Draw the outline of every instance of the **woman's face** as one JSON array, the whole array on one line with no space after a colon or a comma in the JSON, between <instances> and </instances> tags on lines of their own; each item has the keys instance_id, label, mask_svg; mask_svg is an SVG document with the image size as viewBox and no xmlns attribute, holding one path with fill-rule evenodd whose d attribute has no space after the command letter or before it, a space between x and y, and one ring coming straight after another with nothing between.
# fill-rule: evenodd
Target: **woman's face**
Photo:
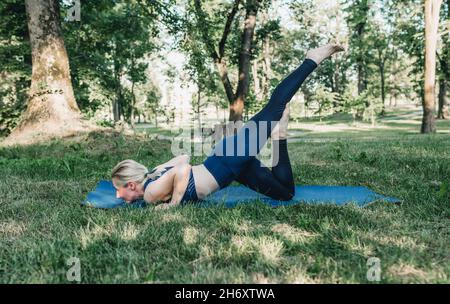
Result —
<instances>
[{"instance_id":1,"label":"woman's face","mask_svg":"<svg viewBox=\"0 0 450 304\"><path fill-rule=\"evenodd\" d=\"M114 182L113 181L114 186L116 189L116 197L124 200L128 203L130 203L142 197L142 196L138 190L137 184L133 182L129 182L124 186L116 186Z\"/></svg>"}]
</instances>

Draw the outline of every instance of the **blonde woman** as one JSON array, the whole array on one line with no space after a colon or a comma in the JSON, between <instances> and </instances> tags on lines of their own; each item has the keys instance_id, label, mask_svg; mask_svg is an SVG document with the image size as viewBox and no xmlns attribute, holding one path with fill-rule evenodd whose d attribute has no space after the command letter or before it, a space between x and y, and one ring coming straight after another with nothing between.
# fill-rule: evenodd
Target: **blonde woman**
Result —
<instances>
[{"instance_id":1,"label":"blonde woman","mask_svg":"<svg viewBox=\"0 0 450 304\"><path fill-rule=\"evenodd\" d=\"M142 198L148 203L164 202L156 208L166 208L192 201L202 200L211 193L228 186L231 182L236 181L256 191L278 200L291 200L295 193L295 186L287 149L286 132L288 118L289 114L287 104L298 90L309 74L325 59L336 53L344 50L341 46L329 44L318 48L308 51L302 64L282 81L274 90L268 103L261 111L254 116L233 136L226 137L216 144L203 164L192 166L188 155L179 156L155 168L150 173L145 166L132 160L125 160L116 165L112 172L112 181L117 191L117 197L129 202ZM256 156L269 138L272 137L273 144L276 148L278 162L271 170L260 163ZM255 151L251 152L251 142L257 142Z\"/></svg>"}]
</instances>

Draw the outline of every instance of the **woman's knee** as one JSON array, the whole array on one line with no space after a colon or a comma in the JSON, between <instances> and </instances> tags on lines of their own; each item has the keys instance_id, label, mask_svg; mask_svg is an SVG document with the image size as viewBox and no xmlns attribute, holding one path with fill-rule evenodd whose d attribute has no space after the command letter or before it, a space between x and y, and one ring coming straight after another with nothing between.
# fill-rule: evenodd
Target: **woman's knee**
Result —
<instances>
[{"instance_id":1,"label":"woman's knee","mask_svg":"<svg viewBox=\"0 0 450 304\"><path fill-rule=\"evenodd\" d=\"M287 201L292 200L294 198L295 194L295 186L285 189L287 190L283 193L282 199L279 200Z\"/></svg>"},{"instance_id":2,"label":"woman's knee","mask_svg":"<svg viewBox=\"0 0 450 304\"><path fill-rule=\"evenodd\" d=\"M295 195L289 192L284 193L283 196L282 194L278 200L285 201L289 201L293 199L294 196Z\"/></svg>"}]
</instances>

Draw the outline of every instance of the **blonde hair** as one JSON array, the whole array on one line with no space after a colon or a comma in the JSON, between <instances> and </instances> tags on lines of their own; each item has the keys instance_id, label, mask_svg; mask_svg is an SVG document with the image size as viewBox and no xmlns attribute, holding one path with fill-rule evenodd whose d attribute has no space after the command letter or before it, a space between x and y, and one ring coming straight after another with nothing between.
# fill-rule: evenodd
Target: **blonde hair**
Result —
<instances>
[{"instance_id":1,"label":"blonde hair","mask_svg":"<svg viewBox=\"0 0 450 304\"><path fill-rule=\"evenodd\" d=\"M114 181L118 182L115 186L123 187L129 182L144 183L148 179L147 174L148 176L148 171L147 167L131 159L127 159L120 162L112 169L111 176L114 185Z\"/></svg>"}]
</instances>

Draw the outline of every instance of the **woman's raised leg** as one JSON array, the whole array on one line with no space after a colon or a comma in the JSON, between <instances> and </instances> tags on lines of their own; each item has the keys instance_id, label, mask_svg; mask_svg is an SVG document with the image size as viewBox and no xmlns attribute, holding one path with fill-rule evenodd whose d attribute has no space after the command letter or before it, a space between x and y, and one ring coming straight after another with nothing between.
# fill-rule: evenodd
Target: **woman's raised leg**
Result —
<instances>
[{"instance_id":1,"label":"woman's raised leg","mask_svg":"<svg viewBox=\"0 0 450 304\"><path fill-rule=\"evenodd\" d=\"M287 104L298 90L307 77L317 66L316 62L320 62L325 58L330 56L334 53L344 49L335 45L328 45L308 52L307 59L275 88L267 105L258 113L249 120L238 132L235 136L226 137L216 144L209 157L205 160L204 165L212 174L216 179L221 189L230 183L237 177L243 169L248 161L252 160L259 152L266 142L275 126L280 119Z\"/></svg>"},{"instance_id":2,"label":"woman's raised leg","mask_svg":"<svg viewBox=\"0 0 450 304\"><path fill-rule=\"evenodd\" d=\"M275 88L267 105L258 113L254 116L238 131L236 135L226 137L216 144L209 157L205 160L204 165L213 175L217 179L220 186L222 188L231 182L241 171L245 167L245 163L255 157L266 142L276 124L280 119L287 104L295 94L309 74L318 66L312 59L306 59L300 66L287 77ZM227 168L230 173L235 176L224 176L224 168ZM217 168L218 166L217 162L221 162L221 168Z\"/></svg>"}]
</instances>

